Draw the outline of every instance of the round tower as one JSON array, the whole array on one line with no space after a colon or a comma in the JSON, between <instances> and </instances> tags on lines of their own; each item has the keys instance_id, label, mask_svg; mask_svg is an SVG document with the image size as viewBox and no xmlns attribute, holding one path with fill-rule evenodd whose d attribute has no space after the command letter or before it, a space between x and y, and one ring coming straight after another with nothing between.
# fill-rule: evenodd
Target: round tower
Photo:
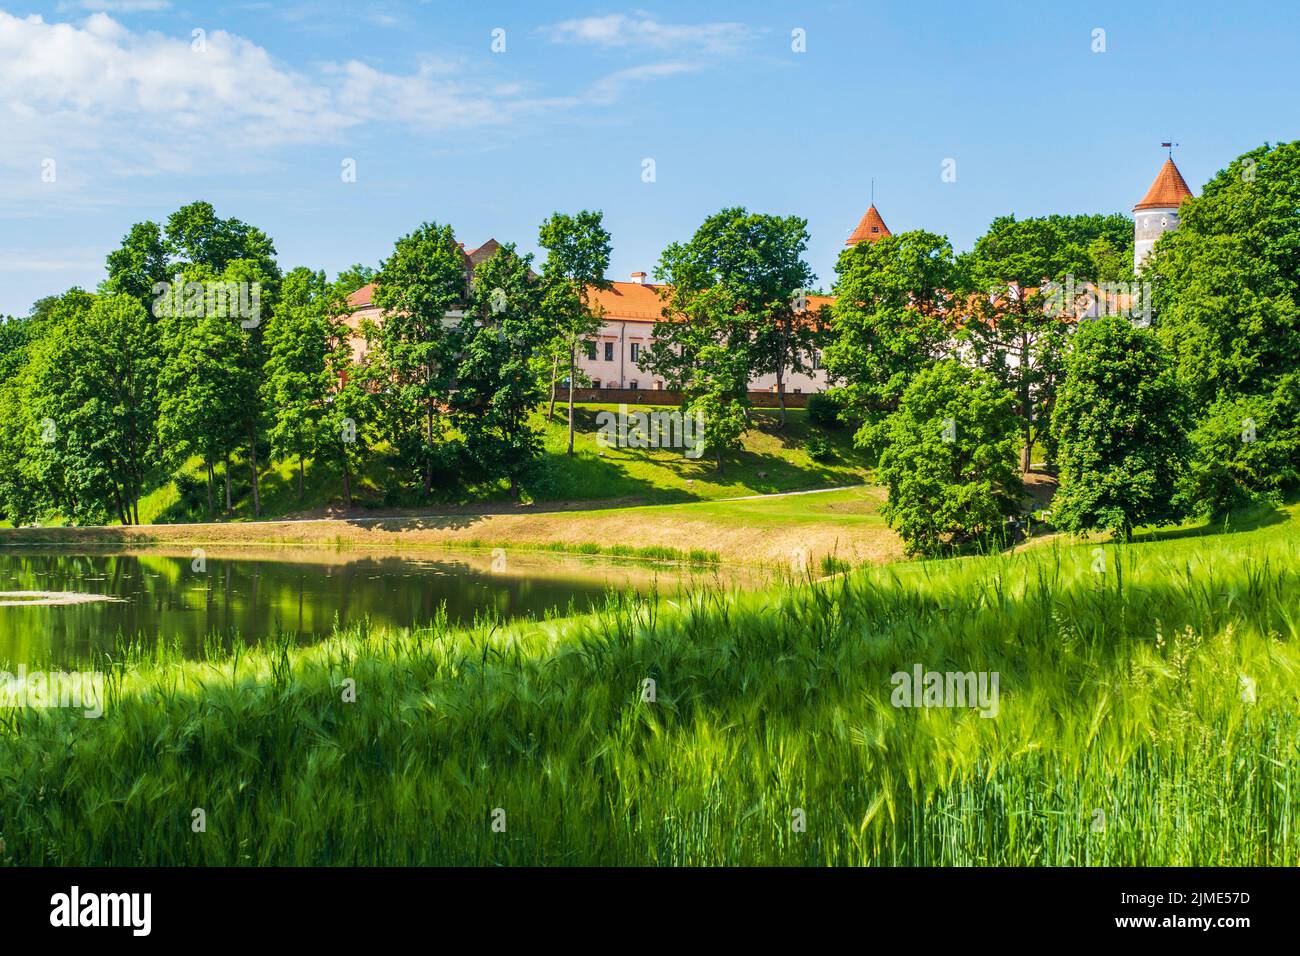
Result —
<instances>
[{"instance_id":1,"label":"round tower","mask_svg":"<svg viewBox=\"0 0 1300 956\"><path fill-rule=\"evenodd\" d=\"M1179 209L1183 201L1192 196L1192 192L1170 156L1166 161L1145 196L1133 209L1135 221L1134 236L1134 271L1138 270L1160 236L1177 228L1179 223Z\"/></svg>"}]
</instances>

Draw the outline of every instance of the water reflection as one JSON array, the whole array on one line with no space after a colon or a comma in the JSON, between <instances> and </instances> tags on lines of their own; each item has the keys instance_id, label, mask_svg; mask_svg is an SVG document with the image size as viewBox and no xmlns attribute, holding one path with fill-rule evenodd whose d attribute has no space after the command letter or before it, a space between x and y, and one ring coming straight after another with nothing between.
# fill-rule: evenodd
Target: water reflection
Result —
<instances>
[{"instance_id":1,"label":"water reflection","mask_svg":"<svg viewBox=\"0 0 1300 956\"><path fill-rule=\"evenodd\" d=\"M488 612L508 618L590 608L611 590L670 593L700 579L701 573L667 565L648 565L563 557L510 555L507 559L469 552L401 556L293 548L209 549L200 560L188 550L164 549L98 553L12 550L0 552L0 591L78 591L122 599L52 606L0 605L0 665L85 663L95 647L112 650L119 638L176 642L187 656L196 656L210 634L229 644L288 631L306 643L329 633L336 621L347 624L367 616L377 625L421 625L433 619L444 604L451 622L468 622Z\"/></svg>"}]
</instances>

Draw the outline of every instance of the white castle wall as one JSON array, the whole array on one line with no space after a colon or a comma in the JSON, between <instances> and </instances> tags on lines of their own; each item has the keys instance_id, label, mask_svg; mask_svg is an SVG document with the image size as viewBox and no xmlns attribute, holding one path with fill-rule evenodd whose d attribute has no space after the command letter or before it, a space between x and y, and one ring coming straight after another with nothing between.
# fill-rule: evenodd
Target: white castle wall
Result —
<instances>
[{"instance_id":1,"label":"white castle wall","mask_svg":"<svg viewBox=\"0 0 1300 956\"><path fill-rule=\"evenodd\" d=\"M1135 211L1134 244L1134 270L1138 270L1145 259L1150 253L1156 241L1165 233L1176 229L1179 224L1178 209L1170 207L1145 209Z\"/></svg>"}]
</instances>

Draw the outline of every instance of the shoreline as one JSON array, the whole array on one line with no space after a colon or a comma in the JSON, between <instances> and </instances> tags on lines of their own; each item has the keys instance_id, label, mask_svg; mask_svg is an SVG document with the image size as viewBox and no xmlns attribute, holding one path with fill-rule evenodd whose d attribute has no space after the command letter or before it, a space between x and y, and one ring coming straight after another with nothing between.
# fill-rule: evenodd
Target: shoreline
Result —
<instances>
[{"instance_id":1,"label":"shoreline","mask_svg":"<svg viewBox=\"0 0 1300 956\"><path fill-rule=\"evenodd\" d=\"M431 549L489 551L498 548L508 551L622 559L662 561L696 565L789 566L801 560L810 565L831 557L854 564L882 564L902 558L901 541L877 518L878 490L860 487L679 504L538 511L523 508L510 513L328 517L165 525L66 527L0 529L0 549L33 547L252 546L309 546L394 552Z\"/></svg>"}]
</instances>

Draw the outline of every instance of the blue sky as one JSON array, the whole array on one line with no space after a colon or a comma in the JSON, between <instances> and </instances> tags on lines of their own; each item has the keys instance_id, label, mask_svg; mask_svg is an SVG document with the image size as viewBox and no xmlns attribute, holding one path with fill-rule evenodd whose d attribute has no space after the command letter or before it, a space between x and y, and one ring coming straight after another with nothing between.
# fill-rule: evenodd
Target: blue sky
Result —
<instances>
[{"instance_id":1,"label":"blue sky","mask_svg":"<svg viewBox=\"0 0 1300 956\"><path fill-rule=\"evenodd\" d=\"M1162 139L1181 143L1175 157L1193 189L1248 147L1295 138L1300 98L1300 5L1289 2L765 2L655 3L626 7L598 3L318 2L196 4L175 0L75 0L33 5L0 0L0 313L25 314L34 298L101 280L103 258L132 224L201 198L271 234L285 268L303 264L333 272L355 261L378 265L396 238L426 220L450 222L469 247L493 237L534 252L538 223L553 210L602 209L614 238L613 278L653 268L665 243L687 237L706 215L730 204L809 219L811 264L828 288L838 250L868 203L873 176L878 205L892 231L929 228L967 249L995 215L1129 211L1163 161ZM342 163L355 159L356 182L343 182ZM804 30L806 52L791 49L794 30ZM655 182L642 181L645 159L654 160ZM948 159L955 161L956 181L940 176ZM492 50L497 29L504 31L504 51Z\"/></svg>"}]
</instances>

